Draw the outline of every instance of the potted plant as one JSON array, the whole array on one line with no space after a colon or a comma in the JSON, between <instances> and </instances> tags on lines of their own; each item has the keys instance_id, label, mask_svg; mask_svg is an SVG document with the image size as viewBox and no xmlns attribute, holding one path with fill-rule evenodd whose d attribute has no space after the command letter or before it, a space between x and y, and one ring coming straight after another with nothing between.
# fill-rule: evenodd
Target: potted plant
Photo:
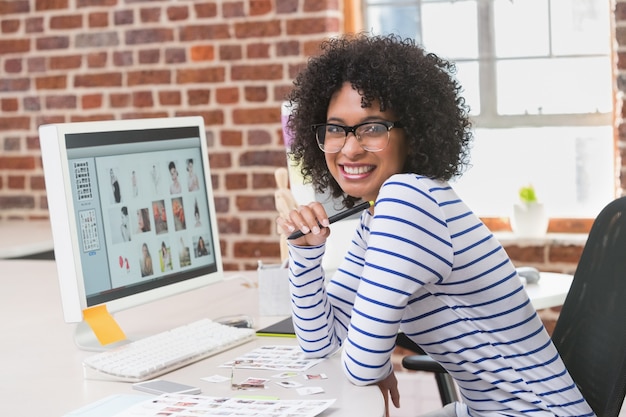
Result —
<instances>
[{"instance_id":1,"label":"potted plant","mask_svg":"<svg viewBox=\"0 0 626 417\"><path fill-rule=\"evenodd\" d=\"M511 226L514 233L521 237L540 237L544 236L547 230L549 220L544 205L538 199L534 187L530 184L520 188L518 193L519 201L513 205L513 214L511 218Z\"/></svg>"}]
</instances>

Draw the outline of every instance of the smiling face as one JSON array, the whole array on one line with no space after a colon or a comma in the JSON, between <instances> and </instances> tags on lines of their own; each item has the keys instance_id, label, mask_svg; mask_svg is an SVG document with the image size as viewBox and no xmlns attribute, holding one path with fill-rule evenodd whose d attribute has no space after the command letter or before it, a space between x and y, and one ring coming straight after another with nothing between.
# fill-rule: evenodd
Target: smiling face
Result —
<instances>
[{"instance_id":1,"label":"smiling face","mask_svg":"<svg viewBox=\"0 0 626 417\"><path fill-rule=\"evenodd\" d=\"M329 170L344 192L354 197L358 197L367 200L375 200L383 183L392 175L402 171L407 153L405 133L401 128L394 128L390 130L390 139L388 144L382 151L374 152L365 151L352 133L348 135L344 147L337 153L326 153L325 158ZM332 96L328 106L326 122L342 125L353 126L363 122L386 121L394 122L398 121L391 111L380 112L378 101L373 101L371 107L361 108L361 95L347 83Z\"/></svg>"}]
</instances>

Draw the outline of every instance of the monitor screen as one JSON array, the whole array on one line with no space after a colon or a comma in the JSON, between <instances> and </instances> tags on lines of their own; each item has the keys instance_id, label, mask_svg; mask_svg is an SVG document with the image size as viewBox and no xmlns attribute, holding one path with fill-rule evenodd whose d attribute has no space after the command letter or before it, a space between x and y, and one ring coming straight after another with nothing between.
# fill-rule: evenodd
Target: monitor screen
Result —
<instances>
[{"instance_id":1,"label":"monitor screen","mask_svg":"<svg viewBox=\"0 0 626 417\"><path fill-rule=\"evenodd\" d=\"M197 117L152 119L85 122L43 125L39 131L55 255L65 320L71 322L82 323L85 309L104 304L110 313L115 312L222 280L223 275L203 118Z\"/></svg>"}]
</instances>

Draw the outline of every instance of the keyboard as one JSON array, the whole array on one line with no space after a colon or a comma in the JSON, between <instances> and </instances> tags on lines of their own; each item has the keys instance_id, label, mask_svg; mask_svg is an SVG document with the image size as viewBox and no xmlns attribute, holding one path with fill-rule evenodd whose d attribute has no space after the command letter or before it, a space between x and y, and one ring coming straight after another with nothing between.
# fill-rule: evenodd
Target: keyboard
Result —
<instances>
[{"instance_id":1,"label":"keyboard","mask_svg":"<svg viewBox=\"0 0 626 417\"><path fill-rule=\"evenodd\" d=\"M151 379L205 358L222 352L252 340L256 337L254 329L232 327L207 319L203 319L114 348L110 350L101 352L84 359L83 364L85 378L129 382L138 382Z\"/></svg>"}]
</instances>

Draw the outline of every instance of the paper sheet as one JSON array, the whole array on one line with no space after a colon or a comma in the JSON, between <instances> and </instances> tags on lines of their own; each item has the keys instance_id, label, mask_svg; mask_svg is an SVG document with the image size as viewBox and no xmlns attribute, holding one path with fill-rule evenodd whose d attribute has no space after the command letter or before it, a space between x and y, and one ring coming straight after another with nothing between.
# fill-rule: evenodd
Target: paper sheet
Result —
<instances>
[{"instance_id":1,"label":"paper sheet","mask_svg":"<svg viewBox=\"0 0 626 417\"><path fill-rule=\"evenodd\" d=\"M124 333L110 313L108 311L105 304L93 307L87 308L83 310L83 317L94 333L101 345L106 345L127 339Z\"/></svg>"}]
</instances>

